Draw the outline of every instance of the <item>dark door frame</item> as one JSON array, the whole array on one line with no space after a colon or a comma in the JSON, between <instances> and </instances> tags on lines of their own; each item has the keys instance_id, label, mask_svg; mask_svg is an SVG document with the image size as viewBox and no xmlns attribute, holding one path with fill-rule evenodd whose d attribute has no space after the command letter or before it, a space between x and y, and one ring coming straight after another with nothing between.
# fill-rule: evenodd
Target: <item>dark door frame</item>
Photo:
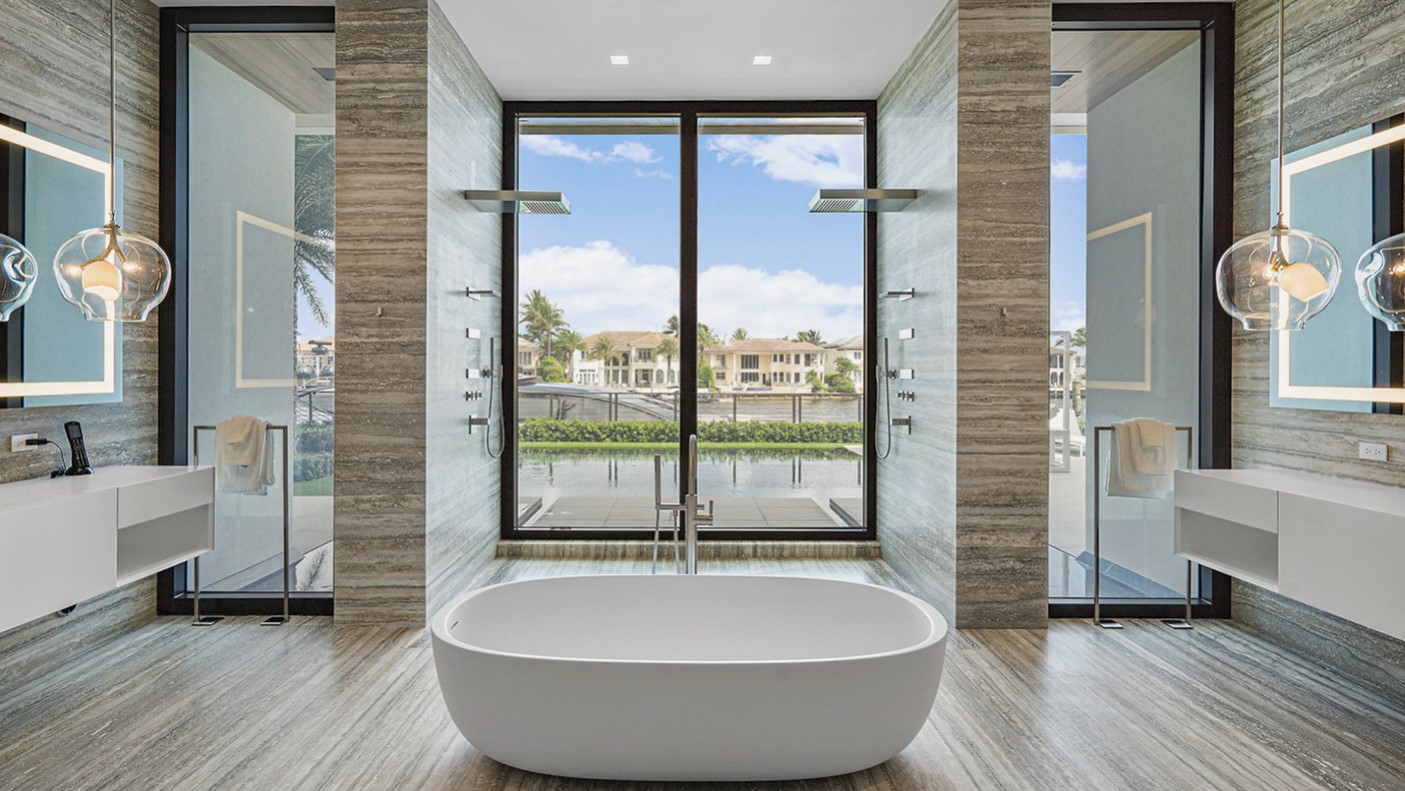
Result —
<instances>
[{"instance_id":1,"label":"dark door frame","mask_svg":"<svg viewBox=\"0 0 1405 791\"><path fill-rule=\"evenodd\" d=\"M188 298L188 182L189 178L188 83L188 37L190 33L233 32L334 32L336 15L333 6L258 7L227 6L223 7L171 7L160 9L160 243L170 257L174 272L169 296L158 307L158 462L163 465L187 465L190 424L187 406L189 309ZM200 593L202 615L270 615L282 613L282 591L276 592ZM187 615L193 612L185 563L157 574L157 608L160 615ZM330 592L293 594L289 607L294 615L332 615L333 601Z\"/></svg>"},{"instance_id":2,"label":"dark door frame","mask_svg":"<svg viewBox=\"0 0 1405 791\"><path fill-rule=\"evenodd\" d=\"M1198 463L1201 468L1229 468L1231 464L1231 432L1232 320L1217 304L1213 277L1219 257L1233 242L1234 43L1234 8L1231 2L1209 3L1054 3L1052 30L1199 30L1201 34L1201 213L1199 383ZM1200 598L1193 603L1193 616L1199 618L1230 618L1231 577L1201 566L1199 570ZM1112 618L1176 618L1184 614L1184 600L1103 599L1102 615ZM1049 615L1055 618L1091 618L1092 607L1090 599L1050 599Z\"/></svg>"},{"instance_id":3,"label":"dark door frame","mask_svg":"<svg viewBox=\"0 0 1405 791\"><path fill-rule=\"evenodd\" d=\"M1373 242L1379 242L1405 231L1405 144L1397 142L1388 146L1375 149L1372 154ZM1405 386L1405 334L1391 331L1383 322L1373 321L1373 381L1375 386L1397 388ZM1405 404L1374 401L1372 411L1378 414L1405 414ZM1405 114L1397 114L1373 124L1372 133L1384 132L1405 122ZM1350 262L1343 262L1345 268Z\"/></svg>"},{"instance_id":4,"label":"dark door frame","mask_svg":"<svg viewBox=\"0 0 1405 791\"><path fill-rule=\"evenodd\" d=\"M765 117L837 115L862 116L865 128L865 187L877 187L877 100L759 101L512 101L504 103L502 140L503 160L502 189L517 188L517 129L519 117L664 116L679 118L680 152L680 395L696 378L696 299L697 283L697 125L699 116L752 116ZM870 541L876 539L876 458L872 452L876 415L876 373L869 363L877 334L876 297L877 215L865 214L864 267L865 342L864 387L865 442L864 469L864 527L817 530L703 530L699 540ZM557 540L638 540L644 533L640 530L577 529L569 530L524 529L517 526L517 446L516 431L504 431L504 450L501 461L501 538L506 539ZM502 371L515 372L515 345L506 341L517 337L516 295L517 283L517 215L502 215ZM516 376L503 376L502 424L516 426ZM681 438L697 431L696 398L680 398L679 418ZM688 478L687 459L680 442L680 488Z\"/></svg>"},{"instance_id":5,"label":"dark door frame","mask_svg":"<svg viewBox=\"0 0 1405 791\"><path fill-rule=\"evenodd\" d=\"M25 244L25 179L26 157L24 148L0 141L0 232L10 236ZM9 321L0 323L0 382L22 382L24 369L24 317L25 309L22 305L12 315ZM0 124L24 132L27 125L22 121L0 114ZM24 406L24 398L0 398L0 408L19 408ZM44 262L40 262L40 270L47 269Z\"/></svg>"}]
</instances>

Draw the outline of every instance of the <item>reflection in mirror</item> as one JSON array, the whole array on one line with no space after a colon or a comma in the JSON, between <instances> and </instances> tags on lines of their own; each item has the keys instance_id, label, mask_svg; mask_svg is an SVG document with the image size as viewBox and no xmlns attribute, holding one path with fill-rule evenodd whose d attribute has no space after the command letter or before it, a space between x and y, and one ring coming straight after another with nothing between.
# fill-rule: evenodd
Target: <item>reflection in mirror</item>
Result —
<instances>
[{"instance_id":1,"label":"reflection in mirror","mask_svg":"<svg viewBox=\"0 0 1405 791\"><path fill-rule=\"evenodd\" d=\"M0 327L0 404L11 407L65 405L121 401L121 329L118 324L87 322L80 313L61 298L50 266L59 245L73 233L106 222L108 165L104 153L33 125L0 118L0 231L25 243L39 262L40 278L28 303ZM121 160L117 164L119 203L121 190Z\"/></svg>"},{"instance_id":2,"label":"reflection in mirror","mask_svg":"<svg viewBox=\"0 0 1405 791\"><path fill-rule=\"evenodd\" d=\"M1344 268L1343 285L1329 306L1301 331L1272 333L1270 352L1271 400L1272 406L1354 412L1381 411L1404 399L1397 386L1405 365L1398 350L1401 343L1365 310L1358 296L1355 278L1356 262L1367 249L1398 226L1398 216L1383 222L1383 210L1400 206L1399 156L1389 156L1392 147L1398 147L1403 127L1383 123L1361 127L1289 154L1285 162L1285 211L1292 227L1307 229L1328 239L1340 252Z\"/></svg>"}]
</instances>

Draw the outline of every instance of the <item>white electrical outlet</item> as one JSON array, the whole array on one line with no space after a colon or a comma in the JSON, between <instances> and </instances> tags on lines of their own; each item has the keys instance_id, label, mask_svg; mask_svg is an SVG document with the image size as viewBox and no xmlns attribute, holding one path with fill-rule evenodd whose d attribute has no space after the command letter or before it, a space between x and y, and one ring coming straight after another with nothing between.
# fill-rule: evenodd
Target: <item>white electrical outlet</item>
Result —
<instances>
[{"instance_id":1,"label":"white electrical outlet","mask_svg":"<svg viewBox=\"0 0 1405 791\"><path fill-rule=\"evenodd\" d=\"M37 450L37 446L32 446L25 444L27 439L37 439L39 434L23 434L11 436L11 452L25 452Z\"/></svg>"},{"instance_id":2,"label":"white electrical outlet","mask_svg":"<svg viewBox=\"0 0 1405 791\"><path fill-rule=\"evenodd\" d=\"M1364 460L1381 461L1387 461L1388 451L1388 447L1386 444L1361 442L1359 445L1359 458Z\"/></svg>"}]
</instances>

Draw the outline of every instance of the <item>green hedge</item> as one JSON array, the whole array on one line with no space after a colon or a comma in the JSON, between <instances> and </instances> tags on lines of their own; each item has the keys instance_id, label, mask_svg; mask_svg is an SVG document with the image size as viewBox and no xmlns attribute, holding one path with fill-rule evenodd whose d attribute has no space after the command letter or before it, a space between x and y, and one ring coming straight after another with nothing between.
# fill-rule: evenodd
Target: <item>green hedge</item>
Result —
<instances>
[{"instance_id":1,"label":"green hedge","mask_svg":"<svg viewBox=\"0 0 1405 791\"><path fill-rule=\"evenodd\" d=\"M330 452L323 452L319 453L300 453L294 456L294 482L301 482L314 480L332 475L334 468L334 455Z\"/></svg>"},{"instance_id":2,"label":"green hedge","mask_svg":"<svg viewBox=\"0 0 1405 791\"><path fill-rule=\"evenodd\" d=\"M296 432L296 449L299 454L320 453L331 453L334 449L334 427L330 424L304 424L298 426Z\"/></svg>"},{"instance_id":3,"label":"green hedge","mask_svg":"<svg viewBox=\"0 0 1405 791\"><path fill-rule=\"evenodd\" d=\"M615 422L534 418L521 422L518 437L521 442L662 443L673 443L679 440L679 424L663 421L629 421ZM698 437L701 442L738 443L781 443L856 444L862 442L862 424L857 422L815 422L793 423L749 422L705 422L699 424Z\"/></svg>"}]
</instances>

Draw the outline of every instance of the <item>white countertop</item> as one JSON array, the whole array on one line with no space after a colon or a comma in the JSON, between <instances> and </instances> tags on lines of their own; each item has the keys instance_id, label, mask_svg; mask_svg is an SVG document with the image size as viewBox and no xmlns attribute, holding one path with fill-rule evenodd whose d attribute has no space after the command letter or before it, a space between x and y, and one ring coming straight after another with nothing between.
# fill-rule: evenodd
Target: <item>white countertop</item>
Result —
<instances>
[{"instance_id":1,"label":"white countertop","mask_svg":"<svg viewBox=\"0 0 1405 791\"><path fill-rule=\"evenodd\" d=\"M1405 514L1405 488L1302 471L1266 467L1262 468L1235 469L1177 470L1176 476L1189 475L1200 476L1238 485L1251 487L1389 514Z\"/></svg>"},{"instance_id":2,"label":"white countertop","mask_svg":"<svg viewBox=\"0 0 1405 791\"><path fill-rule=\"evenodd\" d=\"M182 465L117 466L95 467L93 475L65 476L54 478L38 478L0 484L0 514L7 510L43 504L48 502L186 475L204 467L198 468Z\"/></svg>"}]
</instances>

